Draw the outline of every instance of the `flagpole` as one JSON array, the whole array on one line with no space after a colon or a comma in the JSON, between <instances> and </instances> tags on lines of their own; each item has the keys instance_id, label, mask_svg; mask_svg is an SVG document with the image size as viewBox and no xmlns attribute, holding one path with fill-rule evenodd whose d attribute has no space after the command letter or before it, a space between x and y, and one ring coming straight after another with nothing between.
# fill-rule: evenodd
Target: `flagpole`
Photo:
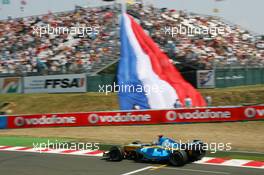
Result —
<instances>
[{"instance_id":1,"label":"flagpole","mask_svg":"<svg viewBox=\"0 0 264 175\"><path fill-rule=\"evenodd\" d=\"M122 14L125 13L126 13L126 0L121 0L122 10Z\"/></svg>"}]
</instances>

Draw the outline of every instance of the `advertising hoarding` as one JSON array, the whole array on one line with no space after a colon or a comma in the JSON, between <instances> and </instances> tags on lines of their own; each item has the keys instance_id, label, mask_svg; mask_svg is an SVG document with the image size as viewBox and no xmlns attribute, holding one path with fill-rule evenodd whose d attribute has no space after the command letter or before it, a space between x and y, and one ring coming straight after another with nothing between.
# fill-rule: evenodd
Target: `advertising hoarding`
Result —
<instances>
[{"instance_id":1,"label":"advertising hoarding","mask_svg":"<svg viewBox=\"0 0 264 175\"><path fill-rule=\"evenodd\" d=\"M214 70L198 70L197 73L197 87L200 88L215 88L215 75Z\"/></svg>"},{"instance_id":2,"label":"advertising hoarding","mask_svg":"<svg viewBox=\"0 0 264 175\"><path fill-rule=\"evenodd\" d=\"M1 87L0 91L2 94L13 93L21 93L22 91L22 79L19 77L6 77L4 78L0 78L0 87Z\"/></svg>"},{"instance_id":3,"label":"advertising hoarding","mask_svg":"<svg viewBox=\"0 0 264 175\"><path fill-rule=\"evenodd\" d=\"M68 93L75 92L86 92L86 78L85 74L66 74L62 75L57 75L39 76L35 76L25 77L24 80L24 93L65 93L70 92Z\"/></svg>"},{"instance_id":4,"label":"advertising hoarding","mask_svg":"<svg viewBox=\"0 0 264 175\"><path fill-rule=\"evenodd\" d=\"M133 125L158 124L165 124L172 123L170 124L185 123L210 122L232 122L237 121L260 120L264 120L264 106L248 106L246 107L225 107L203 108L181 109L159 110L150 110L128 111L112 111L94 112L74 113L48 114L20 115L8 116L8 128L20 128L43 127L53 127L82 126L90 126Z\"/></svg>"}]
</instances>

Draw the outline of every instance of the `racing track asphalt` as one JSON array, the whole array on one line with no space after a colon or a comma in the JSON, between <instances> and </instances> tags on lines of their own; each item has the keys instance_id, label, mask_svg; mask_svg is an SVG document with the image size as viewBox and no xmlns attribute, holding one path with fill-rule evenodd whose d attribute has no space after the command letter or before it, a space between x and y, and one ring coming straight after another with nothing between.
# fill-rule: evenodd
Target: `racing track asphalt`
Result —
<instances>
[{"instance_id":1,"label":"racing track asphalt","mask_svg":"<svg viewBox=\"0 0 264 175\"><path fill-rule=\"evenodd\" d=\"M126 160L119 162L110 162L103 160L99 157L78 156L74 155L60 155L56 154L36 153L20 152L0 151L0 174L3 175L131 175L129 174L136 175L192 175L248 175L260 175L264 174L264 169L245 168L226 166L207 165L197 164L189 164L185 166L179 168L163 165L158 164L136 163L130 160Z\"/></svg>"}]
</instances>

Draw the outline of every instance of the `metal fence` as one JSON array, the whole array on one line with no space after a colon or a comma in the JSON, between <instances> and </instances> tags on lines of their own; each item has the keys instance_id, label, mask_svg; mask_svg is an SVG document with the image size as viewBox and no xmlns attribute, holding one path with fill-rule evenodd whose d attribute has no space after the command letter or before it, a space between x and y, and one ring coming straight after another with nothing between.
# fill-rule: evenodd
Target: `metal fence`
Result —
<instances>
[{"instance_id":1,"label":"metal fence","mask_svg":"<svg viewBox=\"0 0 264 175\"><path fill-rule=\"evenodd\" d=\"M215 72L215 83L217 88L221 88L228 87L236 86L247 85L264 84L264 68L259 67L252 67L250 68L231 68L216 69Z\"/></svg>"}]
</instances>

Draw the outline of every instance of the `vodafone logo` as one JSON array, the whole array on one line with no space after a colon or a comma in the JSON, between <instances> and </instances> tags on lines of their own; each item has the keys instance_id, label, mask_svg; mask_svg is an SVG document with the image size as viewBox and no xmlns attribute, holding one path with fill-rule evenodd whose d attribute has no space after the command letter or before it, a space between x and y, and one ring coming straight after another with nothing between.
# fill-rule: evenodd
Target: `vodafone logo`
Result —
<instances>
[{"instance_id":1,"label":"vodafone logo","mask_svg":"<svg viewBox=\"0 0 264 175\"><path fill-rule=\"evenodd\" d=\"M19 126L19 127L24 125L25 123L25 121L23 117L16 117L14 120L14 122L15 126Z\"/></svg>"},{"instance_id":2,"label":"vodafone logo","mask_svg":"<svg viewBox=\"0 0 264 175\"><path fill-rule=\"evenodd\" d=\"M215 111L211 111L208 109L204 111L195 110L194 112L184 112L168 111L166 114L166 119L170 121L175 121L177 119L185 119L189 120L193 119L197 119L220 118L231 118L231 113L228 111L219 111L213 112Z\"/></svg>"},{"instance_id":3,"label":"vodafone logo","mask_svg":"<svg viewBox=\"0 0 264 175\"><path fill-rule=\"evenodd\" d=\"M256 116L257 112L255 108L246 108L244 112L245 116L248 118L254 118Z\"/></svg>"},{"instance_id":4,"label":"vodafone logo","mask_svg":"<svg viewBox=\"0 0 264 175\"><path fill-rule=\"evenodd\" d=\"M15 117L14 121L14 125L20 127L26 125L40 125L57 124L72 124L76 123L76 118L74 117L59 117L55 115L50 116L52 117L48 117L44 115L39 118L35 118L19 117Z\"/></svg>"},{"instance_id":5,"label":"vodafone logo","mask_svg":"<svg viewBox=\"0 0 264 175\"><path fill-rule=\"evenodd\" d=\"M132 113L128 113L124 114L117 113L114 115L109 115L101 116L98 114L90 114L88 117L88 122L92 124L101 123L108 123L125 122L147 122L151 121L151 116L148 114L141 114L133 115Z\"/></svg>"},{"instance_id":6,"label":"vodafone logo","mask_svg":"<svg viewBox=\"0 0 264 175\"><path fill-rule=\"evenodd\" d=\"M90 115L89 115L88 119L89 123L94 124L98 122L99 120L99 116L96 114L92 114Z\"/></svg>"},{"instance_id":7,"label":"vodafone logo","mask_svg":"<svg viewBox=\"0 0 264 175\"><path fill-rule=\"evenodd\" d=\"M172 121L176 120L177 118L177 113L174 111L170 111L168 112L167 112L166 116L167 120Z\"/></svg>"}]
</instances>

